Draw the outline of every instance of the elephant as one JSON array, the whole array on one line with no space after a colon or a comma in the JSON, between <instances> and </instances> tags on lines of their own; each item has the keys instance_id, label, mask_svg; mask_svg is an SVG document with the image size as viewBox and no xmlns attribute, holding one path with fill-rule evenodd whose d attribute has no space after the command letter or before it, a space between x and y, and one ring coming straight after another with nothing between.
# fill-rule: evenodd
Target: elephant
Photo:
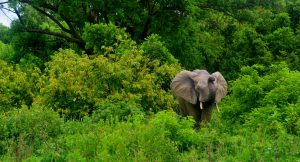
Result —
<instances>
[{"instance_id":1,"label":"elephant","mask_svg":"<svg viewBox=\"0 0 300 162\"><path fill-rule=\"evenodd\" d=\"M184 70L178 73L172 81L170 86L172 92L177 98L179 102L180 109L181 115L186 116L192 116L196 122L196 124L200 124L208 121L211 119L212 111L215 102L217 110L219 112L219 107L218 105L222 98L226 97L227 91L227 83L226 81L220 72L217 72L210 74L205 70L197 69L193 71Z\"/></svg>"}]
</instances>

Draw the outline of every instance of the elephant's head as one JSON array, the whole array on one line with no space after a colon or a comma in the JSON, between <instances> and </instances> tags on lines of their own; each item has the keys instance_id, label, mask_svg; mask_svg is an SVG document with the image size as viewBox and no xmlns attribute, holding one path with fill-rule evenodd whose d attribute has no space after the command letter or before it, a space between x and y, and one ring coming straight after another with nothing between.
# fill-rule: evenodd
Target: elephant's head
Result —
<instances>
[{"instance_id":1,"label":"elephant's head","mask_svg":"<svg viewBox=\"0 0 300 162\"><path fill-rule=\"evenodd\" d=\"M171 89L173 93L179 97L180 97L192 104L196 104L199 100L200 104L200 109L203 109L203 103L215 100L216 105L217 107L218 112L219 111L218 106L218 104L221 100L226 95L227 91L227 85L226 81L220 72L216 72L212 74L210 74L205 70L194 70L193 72L185 70L176 75L171 84Z\"/></svg>"}]
</instances>

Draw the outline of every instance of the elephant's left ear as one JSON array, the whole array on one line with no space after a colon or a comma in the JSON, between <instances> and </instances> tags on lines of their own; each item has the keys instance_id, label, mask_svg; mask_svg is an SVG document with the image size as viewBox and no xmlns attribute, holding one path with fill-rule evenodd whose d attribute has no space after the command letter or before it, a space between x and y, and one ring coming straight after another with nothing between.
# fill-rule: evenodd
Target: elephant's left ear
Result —
<instances>
[{"instance_id":1,"label":"elephant's left ear","mask_svg":"<svg viewBox=\"0 0 300 162\"><path fill-rule=\"evenodd\" d=\"M226 81L220 72L216 72L211 75L214 76L216 79L217 86L216 99L215 98L216 102L217 103L218 103L222 100L221 99L225 97L227 93L227 83Z\"/></svg>"}]
</instances>

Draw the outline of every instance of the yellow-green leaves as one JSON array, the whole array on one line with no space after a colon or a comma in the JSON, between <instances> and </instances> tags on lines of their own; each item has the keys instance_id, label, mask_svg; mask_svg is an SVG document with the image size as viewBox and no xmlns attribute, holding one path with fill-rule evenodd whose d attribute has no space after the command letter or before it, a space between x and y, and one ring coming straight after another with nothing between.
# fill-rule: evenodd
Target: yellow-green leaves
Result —
<instances>
[{"instance_id":1,"label":"yellow-green leaves","mask_svg":"<svg viewBox=\"0 0 300 162\"><path fill-rule=\"evenodd\" d=\"M28 71L28 73L23 72L18 66L12 66L5 62L1 60L0 61L0 112L9 110L13 108L19 108L23 105L27 105L27 106L31 105L32 102L34 97L36 85L35 86L36 81L33 81L32 78L34 78L39 75L39 71L37 70Z\"/></svg>"},{"instance_id":2,"label":"yellow-green leaves","mask_svg":"<svg viewBox=\"0 0 300 162\"><path fill-rule=\"evenodd\" d=\"M152 111L156 112L163 109L172 109L176 103L171 93L168 92L168 85L172 78L181 68L177 65L161 65L156 60L152 61L143 55L141 51L133 48L131 53L122 56L110 55L107 57L100 55L92 59L85 55L80 56L71 50L61 50L54 55L52 59L47 65L44 85L41 89L41 98L40 102L56 110L65 115L75 117L80 117L91 113L95 110L113 107L113 106L102 106L111 103L127 102L131 103L141 111L147 112ZM108 116L113 114L124 116L131 114L131 111L119 111L121 114L112 113L112 114L106 113ZM119 106L119 108L128 108L128 106Z\"/></svg>"},{"instance_id":3,"label":"yellow-green leaves","mask_svg":"<svg viewBox=\"0 0 300 162\"><path fill-rule=\"evenodd\" d=\"M93 50L94 53L97 53L102 52L108 49L113 50L112 46L116 46L121 40L125 40L129 37L127 33L126 33L124 29L118 29L115 25L111 24L108 24L108 25L100 23L101 24L86 24L84 29L83 38L86 43L85 48ZM112 48L107 48L110 47Z\"/></svg>"}]
</instances>

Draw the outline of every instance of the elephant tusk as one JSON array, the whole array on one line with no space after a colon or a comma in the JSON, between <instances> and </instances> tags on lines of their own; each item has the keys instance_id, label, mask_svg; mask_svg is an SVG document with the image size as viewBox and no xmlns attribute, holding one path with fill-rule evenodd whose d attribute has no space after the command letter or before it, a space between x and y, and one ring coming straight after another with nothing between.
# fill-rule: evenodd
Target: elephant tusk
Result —
<instances>
[{"instance_id":1,"label":"elephant tusk","mask_svg":"<svg viewBox=\"0 0 300 162\"><path fill-rule=\"evenodd\" d=\"M218 103L216 103L216 107L218 112L220 112L218 105Z\"/></svg>"},{"instance_id":2,"label":"elephant tusk","mask_svg":"<svg viewBox=\"0 0 300 162\"><path fill-rule=\"evenodd\" d=\"M203 105L201 101L200 103L200 109L202 110L203 109Z\"/></svg>"}]
</instances>

